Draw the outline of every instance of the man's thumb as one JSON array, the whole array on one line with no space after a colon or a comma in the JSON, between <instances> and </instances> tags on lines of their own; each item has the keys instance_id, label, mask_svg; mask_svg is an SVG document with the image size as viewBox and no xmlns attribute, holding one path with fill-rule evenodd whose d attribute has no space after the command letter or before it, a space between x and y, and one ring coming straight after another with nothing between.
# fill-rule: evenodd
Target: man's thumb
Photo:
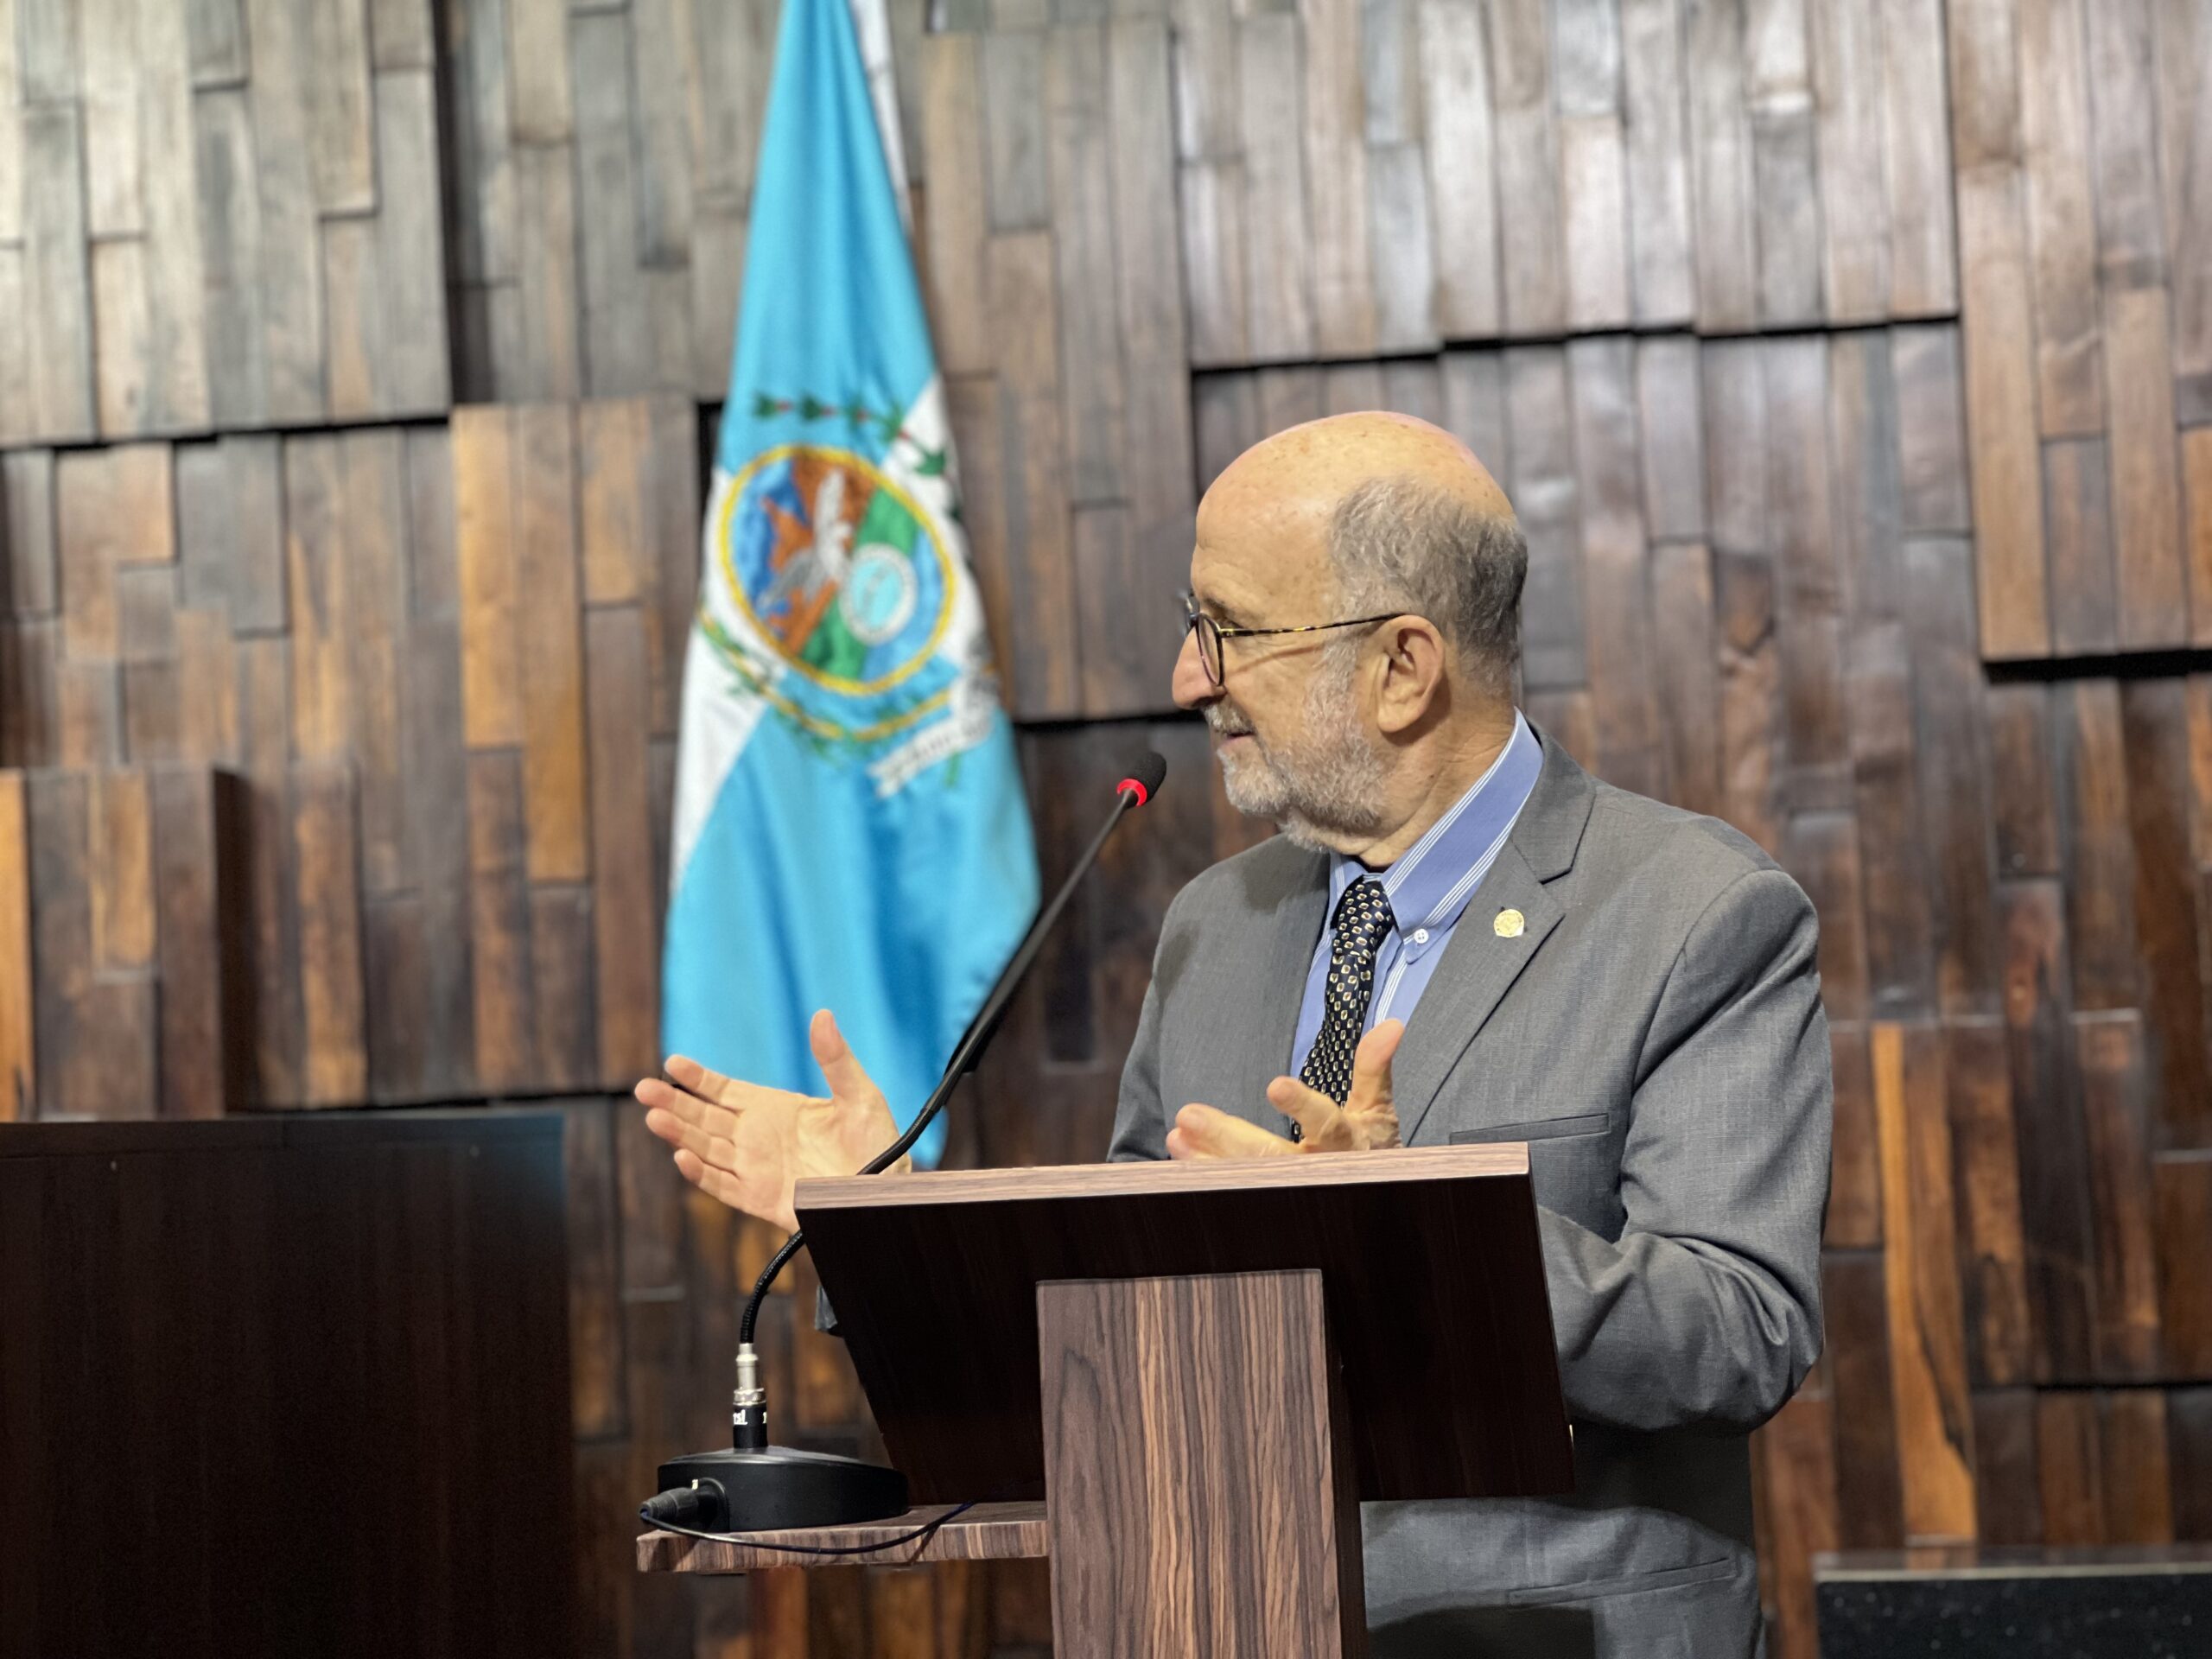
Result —
<instances>
[{"instance_id":1,"label":"man's thumb","mask_svg":"<svg viewBox=\"0 0 2212 1659\"><path fill-rule=\"evenodd\" d=\"M1353 1091L1368 1109L1391 1103L1393 1096L1390 1068L1405 1029L1403 1020L1393 1019L1382 1022L1363 1036L1355 1051Z\"/></svg>"},{"instance_id":2,"label":"man's thumb","mask_svg":"<svg viewBox=\"0 0 2212 1659\"><path fill-rule=\"evenodd\" d=\"M827 1080L832 1097L842 1103L877 1096L880 1092L844 1039L830 1009L819 1010L810 1025L810 1048Z\"/></svg>"}]
</instances>

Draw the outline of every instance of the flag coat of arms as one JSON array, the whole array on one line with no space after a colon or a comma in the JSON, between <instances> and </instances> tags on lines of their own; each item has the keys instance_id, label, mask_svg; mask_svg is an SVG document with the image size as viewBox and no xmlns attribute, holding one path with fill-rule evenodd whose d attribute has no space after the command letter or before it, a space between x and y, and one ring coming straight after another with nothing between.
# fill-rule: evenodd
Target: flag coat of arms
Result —
<instances>
[{"instance_id":1,"label":"flag coat of arms","mask_svg":"<svg viewBox=\"0 0 2212 1659\"><path fill-rule=\"evenodd\" d=\"M817 1094L826 1088L805 1042L811 1013L827 1006L902 1122L911 1122L1038 905L1038 878L1031 827L962 534L946 404L847 0L785 0L753 194L738 332L705 523L701 594L686 656L663 989L664 1048L746 1080ZM935 1126L916 1153L934 1162L943 1135Z\"/></svg>"}]
</instances>

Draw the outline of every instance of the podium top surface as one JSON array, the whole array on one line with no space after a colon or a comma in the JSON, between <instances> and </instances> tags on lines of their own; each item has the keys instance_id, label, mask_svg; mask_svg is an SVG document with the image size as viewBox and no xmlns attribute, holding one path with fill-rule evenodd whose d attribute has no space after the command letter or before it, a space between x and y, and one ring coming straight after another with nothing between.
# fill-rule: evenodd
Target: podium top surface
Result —
<instances>
[{"instance_id":1,"label":"podium top surface","mask_svg":"<svg viewBox=\"0 0 2212 1659\"><path fill-rule=\"evenodd\" d=\"M639 1535L635 1545L639 1571L708 1574L741 1573L760 1568L854 1566L907 1566L939 1561L1045 1558L1048 1554L1046 1519L1041 1502L978 1504L947 1519L944 1506L930 1506L882 1521L829 1527L727 1535L709 1539L653 1529ZM932 1522L940 1523L924 1538L912 1536Z\"/></svg>"},{"instance_id":2,"label":"podium top surface","mask_svg":"<svg viewBox=\"0 0 2212 1659\"><path fill-rule=\"evenodd\" d=\"M1376 1500L1530 1495L1571 1490L1573 1471L1525 1145L1510 1143L1268 1159L950 1172L801 1182L795 1207L893 1463L910 1477L916 1503L1040 1497L1044 1474L1036 1288L1043 1281L1302 1270L1320 1272L1332 1342L1341 1362L1359 1497Z\"/></svg>"}]
</instances>

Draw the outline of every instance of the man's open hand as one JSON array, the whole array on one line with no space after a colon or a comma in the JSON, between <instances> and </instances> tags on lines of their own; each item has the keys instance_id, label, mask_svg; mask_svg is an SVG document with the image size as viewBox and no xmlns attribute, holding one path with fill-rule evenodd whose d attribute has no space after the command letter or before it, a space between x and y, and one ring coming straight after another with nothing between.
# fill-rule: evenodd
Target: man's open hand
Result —
<instances>
[{"instance_id":1,"label":"man's open hand","mask_svg":"<svg viewBox=\"0 0 2212 1659\"><path fill-rule=\"evenodd\" d=\"M646 1124L652 1132L677 1148L673 1160L686 1179L728 1205L789 1230L797 1229L792 1190L798 1179L854 1175L896 1137L898 1128L882 1096L844 1040L830 1013L817 1012L810 1027L810 1045L831 1091L823 1098L730 1079L683 1056L671 1056L664 1065L669 1079L646 1078L635 1086L635 1097L648 1109Z\"/></svg>"},{"instance_id":2,"label":"man's open hand","mask_svg":"<svg viewBox=\"0 0 2212 1659\"><path fill-rule=\"evenodd\" d=\"M1302 1138L1297 1142L1205 1104L1192 1103L1182 1108L1166 1137L1166 1147L1173 1159L1247 1158L1393 1147L1400 1144L1400 1130L1392 1092L1391 1065L1405 1027L1402 1020L1382 1021L1363 1037L1355 1052L1352 1077L1345 1105L1341 1106L1292 1077L1278 1077L1267 1089L1268 1102L1299 1124Z\"/></svg>"}]
</instances>

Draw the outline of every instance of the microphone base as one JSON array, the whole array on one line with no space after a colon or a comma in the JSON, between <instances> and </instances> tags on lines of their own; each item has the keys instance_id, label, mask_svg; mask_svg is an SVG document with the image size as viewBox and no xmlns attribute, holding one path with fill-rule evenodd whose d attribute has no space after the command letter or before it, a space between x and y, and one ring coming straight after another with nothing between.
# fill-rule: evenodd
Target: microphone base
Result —
<instances>
[{"instance_id":1,"label":"microphone base","mask_svg":"<svg viewBox=\"0 0 2212 1659\"><path fill-rule=\"evenodd\" d=\"M855 1524L898 1516L911 1509L907 1478L893 1469L836 1455L772 1446L756 1451L723 1450L684 1455L660 1465L657 1478L663 1491L694 1488L702 1501L696 1531L749 1532Z\"/></svg>"}]
</instances>

